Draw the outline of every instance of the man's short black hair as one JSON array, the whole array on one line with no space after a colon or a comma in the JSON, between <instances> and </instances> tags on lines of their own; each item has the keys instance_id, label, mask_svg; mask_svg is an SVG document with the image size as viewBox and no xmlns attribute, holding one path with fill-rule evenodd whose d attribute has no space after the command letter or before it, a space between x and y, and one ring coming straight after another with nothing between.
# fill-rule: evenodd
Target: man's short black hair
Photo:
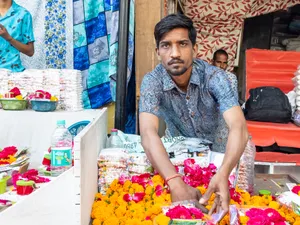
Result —
<instances>
[{"instance_id":1,"label":"man's short black hair","mask_svg":"<svg viewBox=\"0 0 300 225\"><path fill-rule=\"evenodd\" d=\"M188 30L189 38L192 43L193 47L196 43L196 29L194 28L192 20L186 16L182 14L170 14L162 19L161 21L157 23L154 30L154 34L156 42L157 47L159 47L159 44L164 35L171 31L172 30L178 28L184 28Z\"/></svg>"},{"instance_id":2,"label":"man's short black hair","mask_svg":"<svg viewBox=\"0 0 300 225\"><path fill-rule=\"evenodd\" d=\"M213 60L216 60L218 54L219 55L225 55L228 59L228 54L225 50L221 49L220 49L216 51L215 51L213 55Z\"/></svg>"}]
</instances>

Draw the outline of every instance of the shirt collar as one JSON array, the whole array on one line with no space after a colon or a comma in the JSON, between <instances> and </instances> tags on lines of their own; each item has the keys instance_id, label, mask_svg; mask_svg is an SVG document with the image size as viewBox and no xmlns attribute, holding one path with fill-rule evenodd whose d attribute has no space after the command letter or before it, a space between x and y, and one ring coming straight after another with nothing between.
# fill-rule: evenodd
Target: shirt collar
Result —
<instances>
[{"instance_id":1,"label":"shirt collar","mask_svg":"<svg viewBox=\"0 0 300 225\"><path fill-rule=\"evenodd\" d=\"M163 90L166 91L172 90L172 89L177 87L175 83L170 76L165 68L161 65L162 66L163 74ZM199 75L197 69L198 71L197 65L194 60L192 67L192 72L190 80L190 83L192 83L196 85L200 86L200 80Z\"/></svg>"},{"instance_id":2,"label":"shirt collar","mask_svg":"<svg viewBox=\"0 0 300 225\"><path fill-rule=\"evenodd\" d=\"M14 2L16 1L12 1L12 5L11 6L3 17L0 16L1 19L3 19L7 17L11 16L16 12L18 5Z\"/></svg>"}]
</instances>

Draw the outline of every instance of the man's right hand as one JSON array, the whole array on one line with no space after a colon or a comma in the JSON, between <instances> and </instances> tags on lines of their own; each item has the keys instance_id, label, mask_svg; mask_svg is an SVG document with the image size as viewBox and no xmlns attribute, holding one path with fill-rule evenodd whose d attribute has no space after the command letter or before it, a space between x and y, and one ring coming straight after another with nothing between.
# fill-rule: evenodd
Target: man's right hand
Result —
<instances>
[{"instance_id":1,"label":"man's right hand","mask_svg":"<svg viewBox=\"0 0 300 225\"><path fill-rule=\"evenodd\" d=\"M203 213L208 213L208 211L204 206L199 203L200 198L202 197L201 192L197 189L190 186L184 183L181 177L176 177L168 182L171 194L171 198L172 202L175 202L189 200L194 201L196 207L200 209Z\"/></svg>"}]
</instances>

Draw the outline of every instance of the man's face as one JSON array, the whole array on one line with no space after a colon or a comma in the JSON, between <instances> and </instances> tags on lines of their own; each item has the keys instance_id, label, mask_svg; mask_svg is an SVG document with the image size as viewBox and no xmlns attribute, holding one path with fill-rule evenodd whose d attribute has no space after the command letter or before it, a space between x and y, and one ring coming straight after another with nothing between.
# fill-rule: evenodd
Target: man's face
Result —
<instances>
[{"instance_id":1,"label":"man's face","mask_svg":"<svg viewBox=\"0 0 300 225\"><path fill-rule=\"evenodd\" d=\"M188 34L188 30L183 28L177 28L168 32L160 41L158 48L156 49L157 53L161 60L162 65L163 65L171 76L180 76L184 74L189 68L192 64L194 55L196 51L196 46L193 46L189 38Z\"/></svg>"},{"instance_id":2,"label":"man's face","mask_svg":"<svg viewBox=\"0 0 300 225\"><path fill-rule=\"evenodd\" d=\"M220 68L224 70L226 70L228 66L228 57L226 55L222 54L218 54L217 53L216 58L217 59L213 60L213 65Z\"/></svg>"}]
</instances>

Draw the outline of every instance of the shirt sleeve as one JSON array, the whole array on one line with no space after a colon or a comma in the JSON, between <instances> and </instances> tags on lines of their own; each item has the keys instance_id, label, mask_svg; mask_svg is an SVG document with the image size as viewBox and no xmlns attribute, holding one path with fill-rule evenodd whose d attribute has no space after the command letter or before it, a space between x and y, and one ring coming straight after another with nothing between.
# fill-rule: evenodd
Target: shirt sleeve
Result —
<instances>
[{"instance_id":1,"label":"shirt sleeve","mask_svg":"<svg viewBox=\"0 0 300 225\"><path fill-rule=\"evenodd\" d=\"M211 77L209 81L209 88L210 92L216 100L218 102L220 110L222 114L229 109L235 106L239 106L238 100L236 96L237 96L237 90L232 88L232 86L227 76L226 72L221 70L217 70Z\"/></svg>"},{"instance_id":2,"label":"shirt sleeve","mask_svg":"<svg viewBox=\"0 0 300 225\"><path fill-rule=\"evenodd\" d=\"M24 15L23 19L22 30L22 34L23 38L22 39L24 44L26 44L30 42L34 42L35 41L34 38L33 30L32 17L30 13L28 12Z\"/></svg>"},{"instance_id":3,"label":"shirt sleeve","mask_svg":"<svg viewBox=\"0 0 300 225\"><path fill-rule=\"evenodd\" d=\"M140 92L139 109L139 113L145 112L150 113L157 116L157 117L161 117L160 108L161 104L162 90L161 86L157 80L153 75L149 74L147 74L143 79L141 86Z\"/></svg>"}]
</instances>

